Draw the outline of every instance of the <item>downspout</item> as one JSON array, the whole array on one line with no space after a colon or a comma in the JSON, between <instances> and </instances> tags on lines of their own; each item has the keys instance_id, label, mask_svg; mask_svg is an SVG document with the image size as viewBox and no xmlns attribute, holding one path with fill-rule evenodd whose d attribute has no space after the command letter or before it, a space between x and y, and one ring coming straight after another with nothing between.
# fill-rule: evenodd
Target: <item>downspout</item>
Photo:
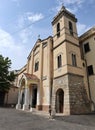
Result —
<instances>
[{"instance_id":1,"label":"downspout","mask_svg":"<svg viewBox=\"0 0 95 130\"><path fill-rule=\"evenodd\" d=\"M87 63L86 59L84 59L86 64L86 67L87 77L88 89L90 101L90 106L92 102L93 102L91 98L91 93L90 88L89 77L87 67Z\"/></svg>"}]
</instances>

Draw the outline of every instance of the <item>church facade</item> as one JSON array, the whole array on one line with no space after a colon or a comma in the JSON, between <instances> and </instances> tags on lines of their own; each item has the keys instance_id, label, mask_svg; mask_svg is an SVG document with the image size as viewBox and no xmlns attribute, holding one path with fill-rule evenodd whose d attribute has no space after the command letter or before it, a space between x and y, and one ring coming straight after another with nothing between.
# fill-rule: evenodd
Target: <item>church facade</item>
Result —
<instances>
[{"instance_id":1,"label":"church facade","mask_svg":"<svg viewBox=\"0 0 95 130\"><path fill-rule=\"evenodd\" d=\"M61 9L58 13L54 18L52 22L53 34L53 36L49 36L48 38L42 40L38 39L30 53L28 57L27 63L20 71L18 75L18 88L19 86L18 104L16 105L16 109L29 110L33 110L33 109L41 111L46 111L48 112L50 108L52 112L52 114L57 113L62 113L65 115L76 114L89 113L91 110L90 101L89 88L87 82L87 69L82 65L85 63L85 59L82 58L81 49L77 32L76 24L77 20L75 16L75 15L70 12L69 12L63 5Z\"/></svg>"}]
</instances>

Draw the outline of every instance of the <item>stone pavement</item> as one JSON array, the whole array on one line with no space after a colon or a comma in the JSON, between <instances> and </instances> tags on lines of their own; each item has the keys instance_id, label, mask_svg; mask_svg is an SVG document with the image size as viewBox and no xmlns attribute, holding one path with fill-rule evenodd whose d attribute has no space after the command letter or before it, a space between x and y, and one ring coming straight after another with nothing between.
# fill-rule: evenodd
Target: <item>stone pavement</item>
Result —
<instances>
[{"instance_id":1,"label":"stone pavement","mask_svg":"<svg viewBox=\"0 0 95 130\"><path fill-rule=\"evenodd\" d=\"M95 115L80 115L64 116L65 117L61 116L62 117L56 116L55 119L49 119L47 115L37 114L34 113L34 114L31 112L27 112L19 110L6 108L0 108L0 130L95 130Z\"/></svg>"}]
</instances>

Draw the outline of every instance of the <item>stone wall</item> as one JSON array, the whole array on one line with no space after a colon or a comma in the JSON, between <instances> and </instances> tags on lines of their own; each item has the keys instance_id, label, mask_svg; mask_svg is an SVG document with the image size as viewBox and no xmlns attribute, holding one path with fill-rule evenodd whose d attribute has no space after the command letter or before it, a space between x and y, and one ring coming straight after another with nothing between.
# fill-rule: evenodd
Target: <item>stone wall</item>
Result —
<instances>
[{"instance_id":1,"label":"stone wall","mask_svg":"<svg viewBox=\"0 0 95 130\"><path fill-rule=\"evenodd\" d=\"M70 102L70 114L80 114L89 113L90 111L90 102L87 95L85 87L83 81L83 77L75 75L73 75L69 74L68 77L69 84L69 88Z\"/></svg>"},{"instance_id":2,"label":"stone wall","mask_svg":"<svg viewBox=\"0 0 95 130\"><path fill-rule=\"evenodd\" d=\"M89 113L90 111L90 103L87 96L86 90L84 86L83 79L83 77L76 75L71 74L67 74L67 75L62 76L54 79L53 81L53 85L52 100L52 109L53 113L55 111L56 113L56 94L57 90L61 88L64 92L64 113L62 114L66 115L75 114L80 114Z\"/></svg>"},{"instance_id":3,"label":"stone wall","mask_svg":"<svg viewBox=\"0 0 95 130\"><path fill-rule=\"evenodd\" d=\"M70 113L70 109L69 98L69 94L68 81L68 75L64 75L64 76L59 77L53 80L53 87L52 100L52 107L53 111L56 111L56 94L57 90L61 88L64 92L64 109L63 107L64 111L63 109L64 113L64 115L69 115Z\"/></svg>"}]
</instances>

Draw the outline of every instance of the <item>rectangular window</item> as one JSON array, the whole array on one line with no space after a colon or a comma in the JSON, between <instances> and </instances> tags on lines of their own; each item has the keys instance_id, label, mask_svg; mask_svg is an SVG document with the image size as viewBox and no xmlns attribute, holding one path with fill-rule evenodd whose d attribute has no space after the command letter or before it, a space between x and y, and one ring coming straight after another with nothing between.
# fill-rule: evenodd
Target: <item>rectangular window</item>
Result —
<instances>
[{"instance_id":1,"label":"rectangular window","mask_svg":"<svg viewBox=\"0 0 95 130\"><path fill-rule=\"evenodd\" d=\"M36 62L35 65L35 72L38 71L39 67L39 62Z\"/></svg>"},{"instance_id":2,"label":"rectangular window","mask_svg":"<svg viewBox=\"0 0 95 130\"><path fill-rule=\"evenodd\" d=\"M84 49L85 53L89 52L90 50L89 43L85 43L87 44L84 44Z\"/></svg>"},{"instance_id":3,"label":"rectangular window","mask_svg":"<svg viewBox=\"0 0 95 130\"><path fill-rule=\"evenodd\" d=\"M62 67L62 59L60 54L57 58L58 64L58 68Z\"/></svg>"},{"instance_id":4,"label":"rectangular window","mask_svg":"<svg viewBox=\"0 0 95 130\"><path fill-rule=\"evenodd\" d=\"M72 64L73 66L77 66L76 57L76 55L74 54L72 54Z\"/></svg>"},{"instance_id":5,"label":"rectangular window","mask_svg":"<svg viewBox=\"0 0 95 130\"><path fill-rule=\"evenodd\" d=\"M94 74L93 70L93 66L91 65L87 67L88 71L88 75L93 75Z\"/></svg>"}]
</instances>

